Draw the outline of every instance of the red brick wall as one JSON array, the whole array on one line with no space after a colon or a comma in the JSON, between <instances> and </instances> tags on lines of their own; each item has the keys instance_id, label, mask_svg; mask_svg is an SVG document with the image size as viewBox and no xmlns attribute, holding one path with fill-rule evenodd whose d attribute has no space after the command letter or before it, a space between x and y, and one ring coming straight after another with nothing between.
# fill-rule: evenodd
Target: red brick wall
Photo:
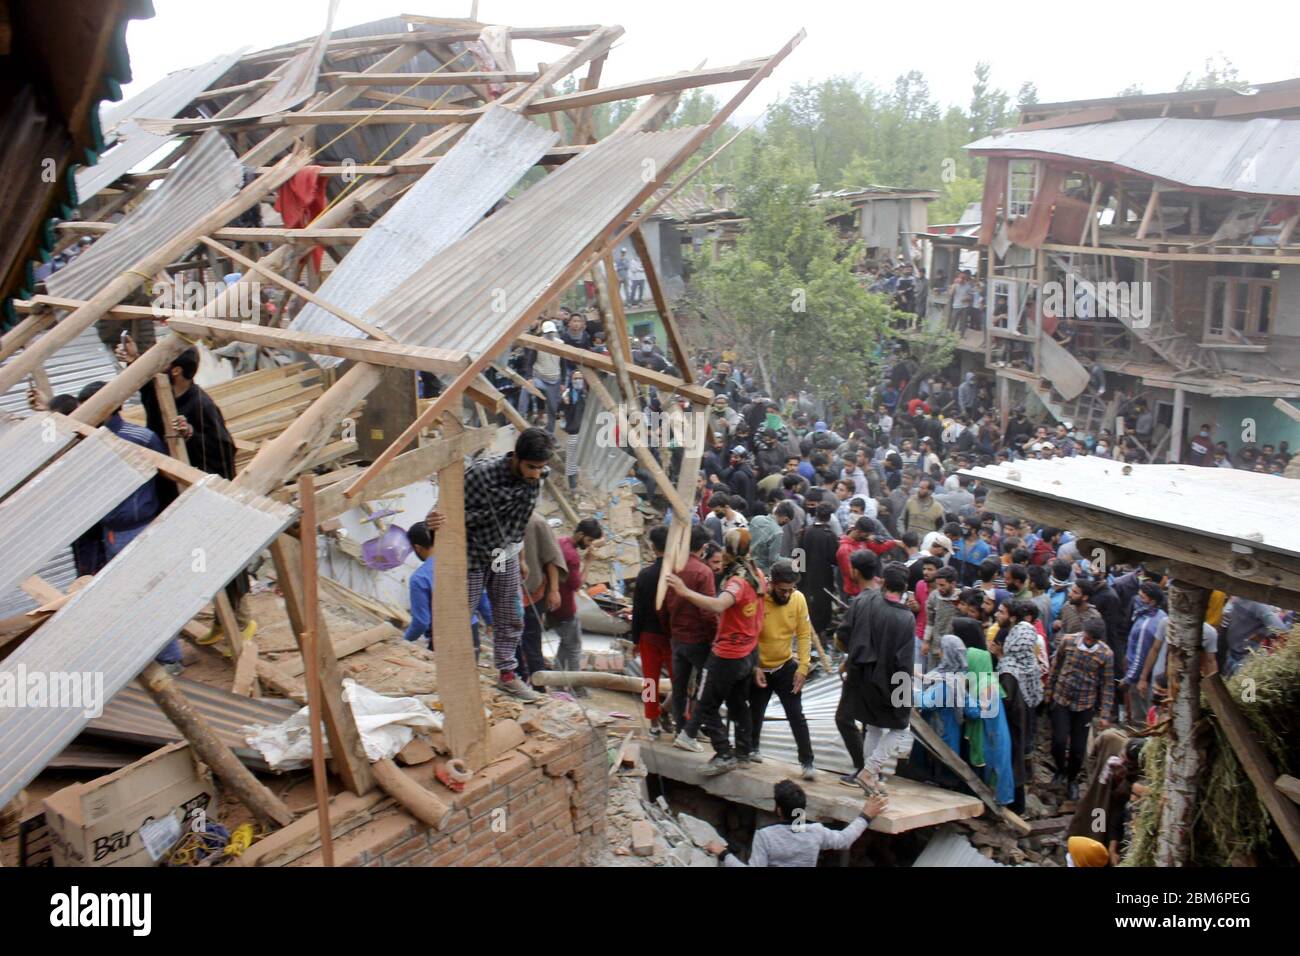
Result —
<instances>
[{"instance_id":1,"label":"red brick wall","mask_svg":"<svg viewBox=\"0 0 1300 956\"><path fill-rule=\"evenodd\" d=\"M423 825L396 806L380 813L375 819L334 840L335 866L582 866L584 857L603 846L608 782L608 762L605 731L593 728L565 741L530 737L521 747L481 771L452 802L454 815L441 832ZM319 851L294 865L320 865Z\"/></svg>"}]
</instances>

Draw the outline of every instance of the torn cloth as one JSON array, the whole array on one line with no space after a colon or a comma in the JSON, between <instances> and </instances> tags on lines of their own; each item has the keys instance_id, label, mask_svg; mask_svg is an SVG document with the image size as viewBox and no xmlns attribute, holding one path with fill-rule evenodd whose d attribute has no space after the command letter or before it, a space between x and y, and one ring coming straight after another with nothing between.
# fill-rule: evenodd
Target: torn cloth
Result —
<instances>
[{"instance_id":1,"label":"torn cloth","mask_svg":"<svg viewBox=\"0 0 1300 956\"><path fill-rule=\"evenodd\" d=\"M327 205L326 188L326 178L320 174L321 167L313 165L304 167L279 189L274 208L281 214L285 228L294 229L306 227L324 211ZM324 250L322 246L316 244L311 251L313 265L319 273Z\"/></svg>"}]
</instances>

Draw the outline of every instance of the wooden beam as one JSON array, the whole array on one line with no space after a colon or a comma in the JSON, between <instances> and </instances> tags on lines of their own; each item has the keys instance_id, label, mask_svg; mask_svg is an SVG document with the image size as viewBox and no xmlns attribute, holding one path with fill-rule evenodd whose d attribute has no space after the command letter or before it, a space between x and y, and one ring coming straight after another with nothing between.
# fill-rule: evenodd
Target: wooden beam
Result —
<instances>
[{"instance_id":1,"label":"wooden beam","mask_svg":"<svg viewBox=\"0 0 1300 956\"><path fill-rule=\"evenodd\" d=\"M295 229L270 227L266 228L224 228L216 230L212 233L214 239L242 242L299 241L315 241L351 242L360 240L369 230L365 228L328 228L306 227ZM119 224L108 222L84 221L66 221L55 225L56 231L82 235L102 235L110 232ZM358 175L365 174L376 175L385 170L392 171L392 166L334 167L336 175L342 175L345 170ZM321 174L330 174L326 168L322 168ZM171 170L159 170L165 174Z\"/></svg>"},{"instance_id":2,"label":"wooden beam","mask_svg":"<svg viewBox=\"0 0 1300 956\"><path fill-rule=\"evenodd\" d=\"M438 506L446 521L437 533L434 548L437 572L432 599L432 628L439 675L439 693L443 706L445 738L453 756L463 760L473 772L486 764L487 721L484 714L475 649L472 642L467 592L467 547L464 514L465 469L462 457L455 457L438 471ZM463 430L454 415L443 418L445 433L456 438Z\"/></svg>"},{"instance_id":3,"label":"wooden beam","mask_svg":"<svg viewBox=\"0 0 1300 956\"><path fill-rule=\"evenodd\" d=\"M450 805L411 778L390 759L383 759L373 763L373 773L380 788L420 822L436 830L443 830L453 813Z\"/></svg>"},{"instance_id":4,"label":"wooden beam","mask_svg":"<svg viewBox=\"0 0 1300 956\"><path fill-rule=\"evenodd\" d=\"M247 769L208 724L206 720L180 691L165 670L155 662L151 662L140 675L139 681L154 702L190 744L198 758L210 767L226 788L260 820L281 827L293 823L293 812Z\"/></svg>"},{"instance_id":5,"label":"wooden beam","mask_svg":"<svg viewBox=\"0 0 1300 956\"><path fill-rule=\"evenodd\" d=\"M1195 740L1195 729L1200 716L1200 663L1203 623L1210 595L1208 590L1175 581L1168 595L1169 613L1166 644L1168 685L1173 694L1172 715L1166 734L1168 744L1163 785L1163 797L1157 829L1154 862L1157 867L1181 867L1189 864L1191 849L1191 834L1201 769L1201 755Z\"/></svg>"},{"instance_id":6,"label":"wooden beam","mask_svg":"<svg viewBox=\"0 0 1300 956\"><path fill-rule=\"evenodd\" d=\"M693 89L711 85L749 80L764 64L761 59L730 66L716 67L605 87L588 91L580 91L537 99L525 110L529 114L534 114L583 108L623 100Z\"/></svg>"},{"instance_id":7,"label":"wooden beam","mask_svg":"<svg viewBox=\"0 0 1300 956\"><path fill-rule=\"evenodd\" d=\"M675 514L689 516L692 511L650 450L641 444L630 440L630 435L625 435L626 443L641 464L654 478L660 493L667 499ZM588 385L607 412L613 415L618 416L618 407L599 375L589 377ZM628 415L639 413L639 407L632 405Z\"/></svg>"},{"instance_id":8,"label":"wooden beam","mask_svg":"<svg viewBox=\"0 0 1300 956\"><path fill-rule=\"evenodd\" d=\"M300 639L299 648L305 662L315 659L319 666L323 718L330 741L331 751L336 769L345 786L354 793L363 794L373 788L369 765L353 715L342 697L342 683L337 661L323 618L318 618L315 654L310 657ZM272 544L270 550L276 570L277 583L283 596L286 610L294 635L303 635L308 623L301 584L302 550L298 541L290 536L281 534Z\"/></svg>"},{"instance_id":9,"label":"wooden beam","mask_svg":"<svg viewBox=\"0 0 1300 956\"><path fill-rule=\"evenodd\" d=\"M322 355L328 355L376 365L434 372L440 374L457 374L470 363L469 354L444 349L405 345L341 336L296 331L215 319L195 319L186 314L172 312L165 319L168 326L187 335L200 336L222 342L243 342Z\"/></svg>"},{"instance_id":10,"label":"wooden beam","mask_svg":"<svg viewBox=\"0 0 1300 956\"><path fill-rule=\"evenodd\" d=\"M306 152L298 152L287 157L274 167L274 172L263 175L240 191L235 197L221 204L179 235L147 253L112 279L84 306L72 312L39 339L0 367L0 392L10 389L56 352L70 343L140 286L142 275L150 277L193 246L199 237L225 225L258 203L268 193L288 181L307 160Z\"/></svg>"},{"instance_id":11,"label":"wooden beam","mask_svg":"<svg viewBox=\"0 0 1300 956\"><path fill-rule=\"evenodd\" d=\"M674 511L665 548L665 554L656 588L656 608L662 607L667 589L666 573L670 570L679 572L685 567L690 555L689 545L692 526L692 513L680 514ZM711 430L707 425L707 412L692 410L688 414L695 416L695 424L687 434L693 440L683 456L676 487L678 497L684 502L694 502L696 482L708 435Z\"/></svg>"},{"instance_id":12,"label":"wooden beam","mask_svg":"<svg viewBox=\"0 0 1300 956\"><path fill-rule=\"evenodd\" d=\"M5 360L28 342L34 336L55 324L55 317L51 311L29 315L0 337L0 361Z\"/></svg>"},{"instance_id":13,"label":"wooden beam","mask_svg":"<svg viewBox=\"0 0 1300 956\"><path fill-rule=\"evenodd\" d=\"M965 761L947 745L940 735L933 730L919 711L910 710L910 728L914 736L939 760L956 773L1005 826L1022 836L1032 832L1030 824L998 802L994 793Z\"/></svg>"},{"instance_id":14,"label":"wooden beam","mask_svg":"<svg viewBox=\"0 0 1300 956\"><path fill-rule=\"evenodd\" d=\"M646 280L666 331L677 368L686 382L694 382L696 376L684 340L678 327L670 304L664 291L642 230L639 228L632 231L631 238L636 252L645 270Z\"/></svg>"},{"instance_id":15,"label":"wooden beam","mask_svg":"<svg viewBox=\"0 0 1300 956\"><path fill-rule=\"evenodd\" d=\"M467 70L430 73L388 73L384 74L350 73L325 74L345 86L398 86L405 88L416 86L445 86L468 85L472 83L504 83L531 82L539 77L537 72L471 71Z\"/></svg>"},{"instance_id":16,"label":"wooden beam","mask_svg":"<svg viewBox=\"0 0 1300 956\"><path fill-rule=\"evenodd\" d=\"M398 456L381 474L368 492L373 500L421 479L427 479L452 463L474 454L491 444L495 436L496 428L468 429L460 434L443 438ZM319 519L324 521L357 506L357 502L345 497L341 484L316 491L316 506Z\"/></svg>"},{"instance_id":17,"label":"wooden beam","mask_svg":"<svg viewBox=\"0 0 1300 956\"><path fill-rule=\"evenodd\" d=\"M609 356L579 348L539 336L528 334L521 334L516 341L519 345L556 355L582 367L611 374L617 372L614 360ZM633 365L626 370L632 379L643 384L652 385L662 391L678 393L697 404L708 405L712 403L713 393L710 389L639 366Z\"/></svg>"},{"instance_id":18,"label":"wooden beam","mask_svg":"<svg viewBox=\"0 0 1300 956\"><path fill-rule=\"evenodd\" d=\"M323 863L327 867L333 867L332 831L329 816L329 797L324 758L324 746L320 726L320 717L323 706L321 680L322 661L318 651L317 631L319 614L317 579L315 488L314 476L309 473L298 476L298 484L301 506L300 533L308 542L308 547L302 549L300 570L302 614L302 630L299 636L302 658L305 664L304 674L308 703L313 779L316 798Z\"/></svg>"},{"instance_id":19,"label":"wooden beam","mask_svg":"<svg viewBox=\"0 0 1300 956\"><path fill-rule=\"evenodd\" d=\"M1221 676L1216 673L1203 679L1202 688L1238 760L1295 856L1300 860L1300 809L1276 789L1275 782L1278 776L1265 751L1256 738L1255 733L1238 708Z\"/></svg>"},{"instance_id":20,"label":"wooden beam","mask_svg":"<svg viewBox=\"0 0 1300 956\"><path fill-rule=\"evenodd\" d=\"M1283 775L1278 777L1274 784L1277 790L1296 803L1300 803L1300 779L1289 775Z\"/></svg>"}]
</instances>

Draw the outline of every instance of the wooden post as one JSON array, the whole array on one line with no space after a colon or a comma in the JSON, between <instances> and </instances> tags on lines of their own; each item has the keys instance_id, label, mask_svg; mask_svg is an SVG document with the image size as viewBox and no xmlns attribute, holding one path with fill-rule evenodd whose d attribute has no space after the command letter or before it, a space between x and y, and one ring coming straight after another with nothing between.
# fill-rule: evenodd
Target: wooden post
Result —
<instances>
[{"instance_id":1,"label":"wooden post","mask_svg":"<svg viewBox=\"0 0 1300 956\"><path fill-rule=\"evenodd\" d=\"M1185 442L1184 434L1185 428L1185 391L1180 387L1175 387L1172 417L1170 431L1170 444L1168 458L1171 463L1180 463Z\"/></svg>"},{"instance_id":2,"label":"wooden post","mask_svg":"<svg viewBox=\"0 0 1300 956\"><path fill-rule=\"evenodd\" d=\"M230 792L261 820L285 827L295 819L292 811L255 777L209 727L205 719L181 693L165 670L155 662L151 662L140 675L140 682L158 707L172 722L190 744L200 759L209 766Z\"/></svg>"},{"instance_id":3,"label":"wooden post","mask_svg":"<svg viewBox=\"0 0 1300 956\"><path fill-rule=\"evenodd\" d=\"M696 379L690 359L670 305L661 283L647 243L642 232L642 226L632 230L631 237L635 250L645 269L647 282L657 309L660 315L681 377L689 383Z\"/></svg>"},{"instance_id":4,"label":"wooden post","mask_svg":"<svg viewBox=\"0 0 1300 956\"><path fill-rule=\"evenodd\" d=\"M308 656L302 640L306 625L305 605L299 573L302 565L299 542L290 536L281 534L269 548L276 568L277 583L283 595L287 614L293 631L298 640L305 668L318 667L323 715L337 772L347 788L358 795L364 794L373 788L369 767L353 715L342 697L342 685L333 645L323 618L317 620L317 637L314 661ZM264 680L267 670L259 668Z\"/></svg>"},{"instance_id":5,"label":"wooden post","mask_svg":"<svg viewBox=\"0 0 1300 956\"><path fill-rule=\"evenodd\" d=\"M933 755L956 773L986 805L1005 826L1022 835L1030 833L1032 828L1026 821L1005 807L997 803L994 793L965 761L949 747L939 734L933 730L919 711L910 710L910 727L912 732Z\"/></svg>"},{"instance_id":6,"label":"wooden post","mask_svg":"<svg viewBox=\"0 0 1300 956\"><path fill-rule=\"evenodd\" d=\"M1166 648L1167 678L1171 692L1175 691L1174 674L1181 673L1173 700L1172 719L1167 732L1168 750L1165 766L1164 791L1154 862L1159 867L1186 866L1189 860L1191 827L1196 803L1201 760L1194 737L1196 724L1200 716L1200 658L1203 624L1210 592L1176 580L1169 590L1169 617Z\"/></svg>"},{"instance_id":7,"label":"wooden post","mask_svg":"<svg viewBox=\"0 0 1300 956\"><path fill-rule=\"evenodd\" d=\"M185 441L175 429L174 420L179 416L169 376L161 372L154 376L154 385L164 429L166 442L171 456L186 465L190 464ZM225 590L221 588L213 598L214 612L222 630L230 641L232 655L237 665L243 649L242 635L237 616Z\"/></svg>"},{"instance_id":8,"label":"wooden post","mask_svg":"<svg viewBox=\"0 0 1300 956\"><path fill-rule=\"evenodd\" d=\"M440 831L446 824L452 813L452 808L435 794L407 776L391 759L382 759L373 764L374 775L381 789L400 804L405 810L421 822Z\"/></svg>"},{"instance_id":9,"label":"wooden post","mask_svg":"<svg viewBox=\"0 0 1300 956\"><path fill-rule=\"evenodd\" d=\"M332 833L329 813L329 797L324 759L324 742L322 738L320 719L322 697L317 634L319 611L317 587L315 488L314 476L310 473L299 476L298 485L301 514L299 526L302 537L307 540L308 546L302 549L301 577L302 585L303 629L301 639L301 649L305 666L304 675L308 701L313 777L318 812L323 863L325 867L334 867Z\"/></svg>"},{"instance_id":10,"label":"wooden post","mask_svg":"<svg viewBox=\"0 0 1300 956\"><path fill-rule=\"evenodd\" d=\"M0 368L0 392L6 391L109 312L111 308L124 300L145 282L152 282L152 276L190 248L200 237L225 225L258 203L264 195L287 181L307 160L306 153L295 153L287 157L236 195L201 218L190 228L164 245L152 250L115 277L85 305L73 311L37 341L29 345Z\"/></svg>"},{"instance_id":11,"label":"wooden post","mask_svg":"<svg viewBox=\"0 0 1300 956\"><path fill-rule=\"evenodd\" d=\"M640 443L631 441L629 436L624 436L629 446L637 458L655 480L661 492L668 500L675 513L686 516L689 521L690 507L684 500L650 450ZM617 406L598 374L594 373L587 378L590 389L609 413L615 415L619 414ZM632 414L640 414L638 409Z\"/></svg>"},{"instance_id":12,"label":"wooden post","mask_svg":"<svg viewBox=\"0 0 1300 956\"><path fill-rule=\"evenodd\" d=\"M432 606L433 635L445 724L444 735L453 756L463 760L474 773L486 763L487 722L483 710L476 655L471 639L470 614L466 589L467 571L467 550L464 511L465 468L463 458L457 457L438 471L438 509L447 519L437 533L434 547L436 572ZM453 415L443 418L444 434L457 435L464 429Z\"/></svg>"},{"instance_id":13,"label":"wooden post","mask_svg":"<svg viewBox=\"0 0 1300 956\"><path fill-rule=\"evenodd\" d=\"M1159 201L1158 196L1159 196L1158 189L1153 181L1151 188L1151 193L1143 214L1136 236L1136 238L1141 239L1145 238L1146 236Z\"/></svg>"},{"instance_id":14,"label":"wooden post","mask_svg":"<svg viewBox=\"0 0 1300 956\"><path fill-rule=\"evenodd\" d=\"M709 432L708 411L692 406L687 413L690 417L690 427L687 437L690 443L683 456L676 487L677 496L683 503L694 502L695 486ZM684 568L689 558L692 520L690 511L683 513L673 509L674 519L670 525L660 575L656 589L656 608L661 608L667 591L666 573L670 570L678 573Z\"/></svg>"},{"instance_id":15,"label":"wooden post","mask_svg":"<svg viewBox=\"0 0 1300 956\"><path fill-rule=\"evenodd\" d=\"M1275 782L1278 776L1263 748L1256 739L1254 732L1238 708L1227 686L1217 673L1203 679L1202 688L1224 731L1238 760L1254 786L1260 798L1296 857L1300 860L1300 809L1276 789Z\"/></svg>"}]
</instances>

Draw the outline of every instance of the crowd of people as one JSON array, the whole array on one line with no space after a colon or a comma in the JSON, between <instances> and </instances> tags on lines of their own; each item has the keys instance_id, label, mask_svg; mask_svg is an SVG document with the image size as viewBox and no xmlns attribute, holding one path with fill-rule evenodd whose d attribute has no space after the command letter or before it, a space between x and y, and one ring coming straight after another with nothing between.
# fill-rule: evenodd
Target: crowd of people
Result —
<instances>
[{"instance_id":1,"label":"crowd of people","mask_svg":"<svg viewBox=\"0 0 1300 956\"><path fill-rule=\"evenodd\" d=\"M1004 428L994 419L988 387L969 374L956 385L939 377L907 390L906 377L889 376L841 419L805 393L770 399L733 362L704 361L701 382L715 392L709 447L703 459L691 521L690 557L684 569L667 575L669 594L657 613L653 603L667 527L649 533L659 559L637 579L634 631L647 677L668 673L673 685L671 714L647 704L656 734L672 730L674 746L700 752L705 738L714 750L704 774L721 774L763 759L760 742L770 696L778 696L796 744L804 779L816 779L816 759L799 695L816 667L839 674L843 683L835 721L855 769L841 780L880 798L890 758L906 758L901 772L958 789L963 784L910 735L914 711L982 776L1001 804L1022 811L1034 761L1044 759L1070 800L1079 798L1088 737L1117 726L1142 727L1158 722L1169 701L1167 579L1142 565L1101 567L1071 531L986 508L987 489L965 469L1024 457L1126 456L1124 440L1080 434L1065 425L1036 425L1017 409ZM1215 591L1203 637L1202 671L1231 674L1253 653L1265 653L1290 630L1291 613ZM1286 449L1265 446L1256 457L1285 464Z\"/></svg>"}]
</instances>

